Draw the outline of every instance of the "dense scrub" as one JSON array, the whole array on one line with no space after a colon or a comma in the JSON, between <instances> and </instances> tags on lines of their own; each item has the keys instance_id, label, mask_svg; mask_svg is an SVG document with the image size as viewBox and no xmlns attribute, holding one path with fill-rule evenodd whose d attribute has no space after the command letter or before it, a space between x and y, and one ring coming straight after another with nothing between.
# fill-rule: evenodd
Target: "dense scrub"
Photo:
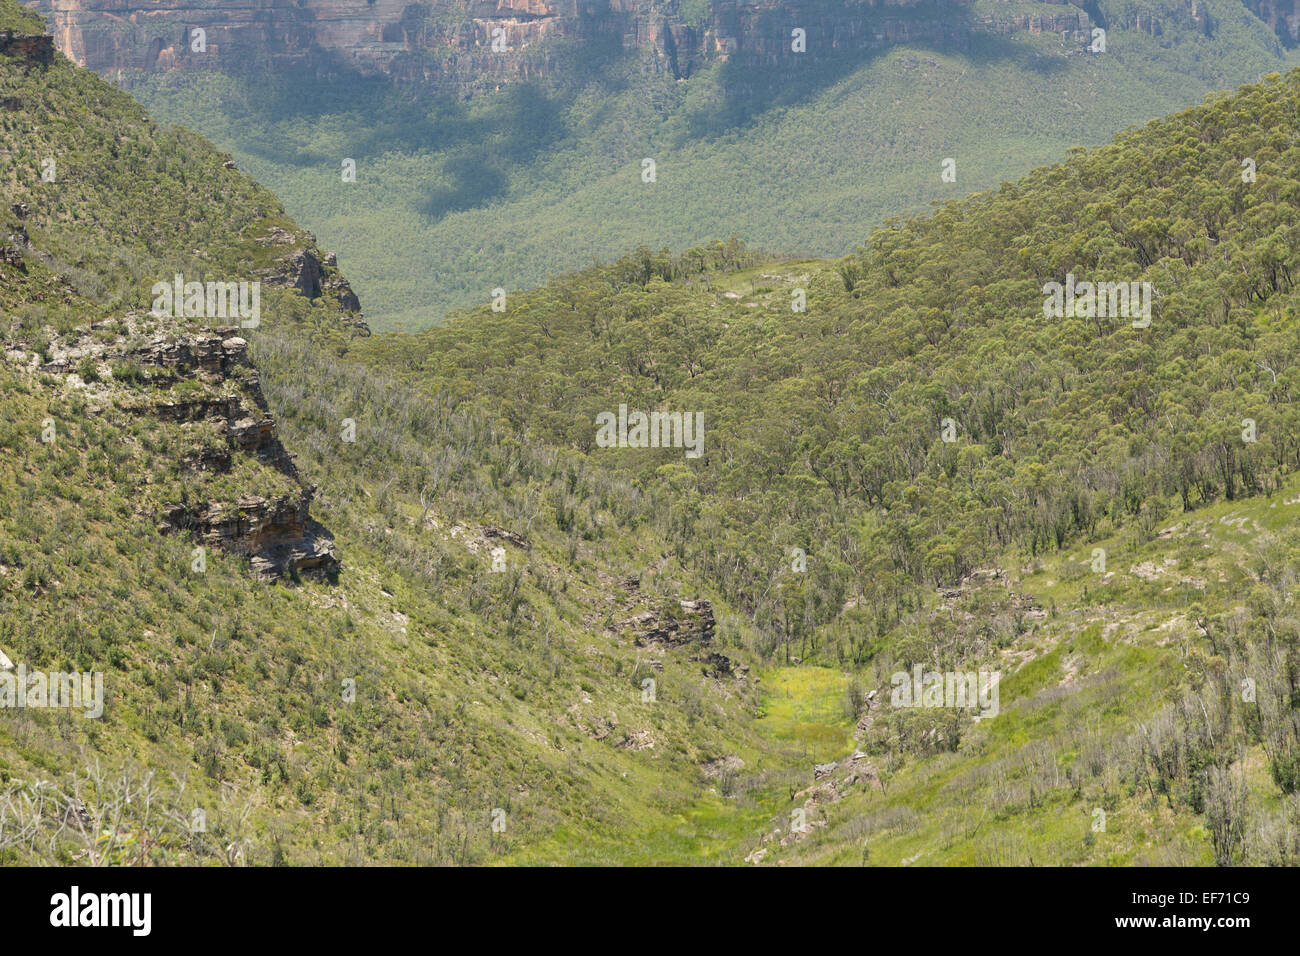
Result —
<instances>
[{"instance_id":1,"label":"dense scrub","mask_svg":"<svg viewBox=\"0 0 1300 956\"><path fill-rule=\"evenodd\" d=\"M740 602L775 641L799 643L840 615L846 597L888 622L916 590L953 582L1008 549L1033 557L1123 526L1151 536L1160 522L1213 501L1271 492L1300 465L1297 271L1300 155L1295 146L1300 74L1293 73L1163 120L988 194L945 206L927 218L891 223L836 266L771 263L728 276L744 259L721 244L676 256L645 250L510 297L505 313L478 312L421 335L379 337L355 350L517 433L580 449L594 462L630 474L658 502L655 520L683 557ZM703 411L707 454L696 461L667 450L633 453L595 448L595 415L619 406ZM1150 326L1136 329L1129 317L1044 317L1042 287L1069 274L1098 281L1150 282L1156 295ZM796 584L785 557L796 546L816 558ZM807 289L807 312L792 312L796 289ZM1243 182L1244 159L1255 162L1255 181Z\"/></svg>"},{"instance_id":2,"label":"dense scrub","mask_svg":"<svg viewBox=\"0 0 1300 956\"><path fill-rule=\"evenodd\" d=\"M263 390L343 561L337 582L258 583L241 557L215 554L195 573L190 539L158 532L159 495L236 496L274 480L253 463L219 476L185 472L183 434L134 414L142 373L128 364L44 370L75 329L114 342L148 304L149 284L174 273L253 277L315 247L272 198L191 133L154 126L125 97L59 59L49 68L0 68L0 92L24 104L0 115L5 228L22 260L0 264L6 359L0 371L0 649L29 667L104 671L109 695L102 720L50 710L6 711L0 723L0 862L230 862L742 861L752 850L794 862L1170 862L1295 862L1300 757L1294 513L1300 498L1296 296L1300 73L1272 77L921 219L891 222L839 262L788 260L721 239L674 253L641 248L417 335L366 336L334 299L268 286L262 325L246 334ZM915 665L1005 672L998 717L881 709L893 671ZM595 420L620 408L703 413L704 452L601 448ZM1067 278L1150 283L1155 293L1149 326L1128 316L1044 316L1044 285ZM643 646L622 622L647 611L667 620L701 596L718 611L713 645ZM851 754L857 777L832 799L808 796L812 763ZM795 840L789 810L807 805L824 828ZM39 178L46 153L62 171L54 183Z\"/></svg>"}]
</instances>

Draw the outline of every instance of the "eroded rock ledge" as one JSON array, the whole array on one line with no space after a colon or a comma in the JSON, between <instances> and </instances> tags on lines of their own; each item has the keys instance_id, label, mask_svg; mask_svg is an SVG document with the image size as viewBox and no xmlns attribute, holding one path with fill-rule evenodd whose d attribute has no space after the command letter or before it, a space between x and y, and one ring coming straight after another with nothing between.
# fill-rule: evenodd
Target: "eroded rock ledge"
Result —
<instances>
[{"instance_id":1,"label":"eroded rock ledge","mask_svg":"<svg viewBox=\"0 0 1300 956\"><path fill-rule=\"evenodd\" d=\"M171 429L185 449L177 462L185 473L227 474L241 455L270 470L250 472L264 477L233 500L204 497L201 489L197 500L164 502L157 510L158 528L162 533L191 533L200 544L249 558L252 571L264 580L305 577L334 579L340 569L329 532L310 516L314 488L304 482L281 440L248 356L248 345L237 327L196 328L151 316L134 314L55 338L40 350L21 342L8 346L5 359L38 374L61 376L103 412L112 409L156 420L157 427ZM155 476L146 473L142 483L150 486Z\"/></svg>"},{"instance_id":2,"label":"eroded rock ledge","mask_svg":"<svg viewBox=\"0 0 1300 956\"><path fill-rule=\"evenodd\" d=\"M263 579L300 576L334 578L340 570L328 532L310 517L309 508L314 489L309 487L298 492L269 499L254 495L243 498L233 503L213 502L195 505L175 504L164 509L159 526L163 533L187 531L207 545L231 553L249 556L252 570Z\"/></svg>"},{"instance_id":3,"label":"eroded rock ledge","mask_svg":"<svg viewBox=\"0 0 1300 956\"><path fill-rule=\"evenodd\" d=\"M53 36L38 34L20 34L10 30L0 31L0 56L16 59L25 65L48 65L52 62L55 49Z\"/></svg>"},{"instance_id":4,"label":"eroded rock ledge","mask_svg":"<svg viewBox=\"0 0 1300 956\"><path fill-rule=\"evenodd\" d=\"M712 641L717 626L710 601L705 600L683 600L678 602L680 606L680 615L666 615L654 610L647 610L616 624L616 631L632 633L638 645L659 644L671 646L690 643L707 644Z\"/></svg>"},{"instance_id":5,"label":"eroded rock ledge","mask_svg":"<svg viewBox=\"0 0 1300 956\"><path fill-rule=\"evenodd\" d=\"M208 545L230 553L248 555L254 572L264 579L304 576L334 578L340 570L328 532L309 516L314 487L304 485L293 460L280 442L273 416L269 413L258 379L247 358L247 344L234 327L220 327L214 330L157 336L129 353L135 360L168 376L199 375L211 386L221 386L239 369L238 392L186 401L158 401L151 406L156 415L171 421L207 424L224 445L203 444L181 464L192 470L229 470L234 454L251 455L301 486L297 491L270 498L251 493L232 503L217 501L168 505L161 513L160 532L188 531Z\"/></svg>"}]
</instances>

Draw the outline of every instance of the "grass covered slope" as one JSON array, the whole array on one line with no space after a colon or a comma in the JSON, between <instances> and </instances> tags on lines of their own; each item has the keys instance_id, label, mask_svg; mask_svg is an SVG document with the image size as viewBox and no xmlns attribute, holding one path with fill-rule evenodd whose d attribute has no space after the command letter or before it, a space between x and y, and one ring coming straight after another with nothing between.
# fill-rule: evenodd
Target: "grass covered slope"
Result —
<instances>
[{"instance_id":1,"label":"grass covered slope","mask_svg":"<svg viewBox=\"0 0 1300 956\"><path fill-rule=\"evenodd\" d=\"M1082 40L1049 34L975 35L969 50L896 47L878 52L827 55L812 41L808 52L776 67L747 65L740 57L680 81L642 61L573 60L560 88L515 85L459 103L393 90L387 83L347 75L282 77L275 83L214 74L175 74L145 78L131 89L158 117L196 129L236 154L242 166L277 192L299 220L329 239L369 306L376 329L419 329L442 322L448 310L486 302L494 288L526 288L638 244L681 249L733 232L757 247L841 256L885 218L986 189L1062 157L1070 146L1100 144L1124 128L1196 102L1203 94L1253 80L1290 62L1270 30L1236 0L1208 0L1209 35L1175 5L1155 9L1163 30L1158 38L1136 29L1129 5L1103 1L1095 7L1109 23L1105 54L1088 53ZM945 14L964 19L1057 16L1059 5L993 3ZM642 161L655 159L656 182L642 182ZM356 161L356 182L342 182L343 159ZM956 182L941 178L947 158L956 160Z\"/></svg>"},{"instance_id":2,"label":"grass covered slope","mask_svg":"<svg viewBox=\"0 0 1300 956\"><path fill-rule=\"evenodd\" d=\"M1300 777L1294 512L1300 500L1295 421L1300 73L1269 78L918 220L892 222L839 262L782 260L721 240L677 256L641 249L416 335L366 336L333 273L298 288L305 259L332 266L271 198L194 135L149 124L124 96L58 58L50 66L0 60L0 94L22 105L0 115L0 174L15 192L0 269L5 355L0 380L0 651L29 670L103 673L103 717L55 708L0 708L0 861L100 863L1295 863ZM214 545L196 570L199 531L160 531L160 508L294 493L276 444L281 441L342 566L335 577L261 581L247 556ZM265 279L262 324L238 333L148 317L150 283L177 273ZM997 715L896 705L891 677L913 667L1002 673ZM595 420L619 407L704 413L703 452L601 448ZM1044 283L1075 278L1150 282L1156 293L1149 326L1125 316L1044 316ZM239 415L173 416L177 406L236 397L271 436L248 449ZM213 337L250 363L151 363L156 346L198 349ZM39 178L44 155L73 158L55 183ZM152 197L147 222L121 195Z\"/></svg>"},{"instance_id":3,"label":"grass covered slope","mask_svg":"<svg viewBox=\"0 0 1300 956\"><path fill-rule=\"evenodd\" d=\"M800 757L755 732L756 678L735 646L744 625L722 605L681 604L707 595L629 511L637 494L623 482L592 474L576 454L521 445L478 416L464 416L338 354L363 333L326 258L269 195L194 134L155 126L128 97L66 62L0 57L0 94L20 104L0 115L7 257L0 261L5 360L0 367L0 648L17 669L103 675L103 714L36 706L0 708L0 860L9 863L434 863L491 861L571 831L588 851L617 860L644 827L663 826L712 786L702 767L727 756L780 776ZM343 565L334 579L264 582L246 553L219 545L209 532L159 529L169 504L246 514L231 535L251 548L294 516L258 516L256 502L293 494L298 482L317 486L311 512ZM261 325L212 333L214 323L148 316L151 285L180 271L188 278L263 280ZM308 258L324 270L309 299L296 287ZM43 158L55 158L57 177L41 179Z\"/></svg>"},{"instance_id":4,"label":"grass covered slope","mask_svg":"<svg viewBox=\"0 0 1300 956\"><path fill-rule=\"evenodd\" d=\"M927 739L933 720L905 723L878 700L868 713L874 722L855 743L880 772L866 784L845 784L854 762L794 799L792 807L813 801L819 825L795 846L767 854L788 863L856 865L1300 865L1300 795L1296 793L1293 661L1297 620L1294 613L1300 484L1293 475L1276 494L1216 503L1172 519L1152 537L1124 531L1012 567L1005 581L968 583L959 596L937 599L922 621L976 627L1013 594L1030 595L1038 611L1022 611L986 662L1002 669L999 716ZM1094 548L1105 549L1106 570L1097 572Z\"/></svg>"}]
</instances>

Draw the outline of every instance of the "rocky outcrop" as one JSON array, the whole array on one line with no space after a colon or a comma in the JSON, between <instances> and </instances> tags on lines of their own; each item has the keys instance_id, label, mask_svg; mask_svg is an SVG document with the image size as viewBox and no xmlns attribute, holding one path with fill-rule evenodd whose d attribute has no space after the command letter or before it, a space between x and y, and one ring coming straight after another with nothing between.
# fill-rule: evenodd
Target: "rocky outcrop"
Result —
<instances>
[{"instance_id":1,"label":"rocky outcrop","mask_svg":"<svg viewBox=\"0 0 1300 956\"><path fill-rule=\"evenodd\" d=\"M129 352L132 357L142 363L164 371L167 378L174 381L198 372L219 380L228 376L236 367L248 365L247 342L235 334L237 330L233 327L218 327L213 332L199 331L181 336L160 334Z\"/></svg>"},{"instance_id":2,"label":"rocky outcrop","mask_svg":"<svg viewBox=\"0 0 1300 956\"><path fill-rule=\"evenodd\" d=\"M284 260L282 269L268 276L268 282L272 285L284 285L294 289L307 298L314 299L321 295L323 272L320 260L308 250L299 249L294 252Z\"/></svg>"},{"instance_id":3,"label":"rocky outcrop","mask_svg":"<svg viewBox=\"0 0 1300 956\"><path fill-rule=\"evenodd\" d=\"M426 50L438 61L471 56L480 49L496 59L457 65L470 70L487 66L498 76L513 70L501 54L490 50L497 29L511 52L516 54L549 38L583 33L591 22L607 18L609 3L547 2L536 0L435 0L421 5L402 0L256 0L234 7L191 0L162 6L149 0L124 6L119 0L42 0L33 6L48 15L60 49L77 63L100 72L245 69L257 70L298 65L319 65L390 72L396 60Z\"/></svg>"},{"instance_id":4,"label":"rocky outcrop","mask_svg":"<svg viewBox=\"0 0 1300 956\"><path fill-rule=\"evenodd\" d=\"M488 541L505 541L522 550L531 550L531 543L521 535L495 526L484 526L481 533L483 538Z\"/></svg>"},{"instance_id":5,"label":"rocky outcrop","mask_svg":"<svg viewBox=\"0 0 1300 956\"><path fill-rule=\"evenodd\" d=\"M267 499L253 493L233 503L213 502L168 505L163 511L159 527L164 532L187 531L211 547L250 557L253 571L265 579L287 576L335 577L339 569L327 532L310 517L309 507L315 489L302 485L298 470L280 441L254 371L248 363L246 342L233 327L158 336L129 352L130 357L168 381L194 374L214 386L221 386L236 369L245 370L236 392L179 401L166 400L153 403L152 410L166 421L207 425L218 444L203 443L181 463L191 471L229 471L234 455L250 455L300 485L299 491Z\"/></svg>"},{"instance_id":6,"label":"rocky outcrop","mask_svg":"<svg viewBox=\"0 0 1300 956\"><path fill-rule=\"evenodd\" d=\"M149 371L149 378L156 386L195 376L218 386L237 369L243 370L240 393L211 395L190 399L157 401L150 406L160 419L177 423L207 423L225 447L204 446L183 462L191 470L228 471L234 453L250 455L297 481L297 469L278 438L273 417L269 414L255 369L251 367L247 354L248 345L235 327L219 327L211 332L199 331L183 335L161 334L129 351L127 356ZM247 408L245 395L255 407Z\"/></svg>"},{"instance_id":7,"label":"rocky outcrop","mask_svg":"<svg viewBox=\"0 0 1300 956\"><path fill-rule=\"evenodd\" d=\"M1111 15L1105 24L1108 29L1124 29L1140 31L1152 36L1163 36L1167 27L1176 25L1208 36L1213 34L1215 26L1204 0L1182 0L1182 2L1163 5L1155 10L1131 8Z\"/></svg>"},{"instance_id":8,"label":"rocky outcrop","mask_svg":"<svg viewBox=\"0 0 1300 956\"><path fill-rule=\"evenodd\" d=\"M19 342L7 349L5 358L35 372L69 377L74 387L87 390L98 406L150 416L192 448L178 463L197 478L187 486L198 500L163 503L158 509L158 529L165 533L187 532L203 545L248 557L254 573L267 580L283 577L334 577L340 569L327 531L310 517L310 504L315 490L303 482L292 459L281 442L248 354L248 343L233 325L210 329L182 326L170 319L134 314L56 338L41 352ZM202 473L229 473L237 455L252 458L271 471L262 473L276 491L263 495L253 486L235 501L204 499Z\"/></svg>"},{"instance_id":9,"label":"rocky outcrop","mask_svg":"<svg viewBox=\"0 0 1300 956\"><path fill-rule=\"evenodd\" d=\"M254 573L267 580L283 576L335 577L340 569L325 529L310 518L309 510L313 489L305 488L298 492L269 499L252 495L231 503L216 502L197 505L176 504L166 507L160 519L159 530L165 533L188 531L205 544L229 553L248 555Z\"/></svg>"},{"instance_id":10,"label":"rocky outcrop","mask_svg":"<svg viewBox=\"0 0 1300 956\"><path fill-rule=\"evenodd\" d=\"M7 30L0 32L0 56L28 65L48 65L52 62L55 49L53 36L37 34L20 34Z\"/></svg>"},{"instance_id":11,"label":"rocky outcrop","mask_svg":"<svg viewBox=\"0 0 1300 956\"><path fill-rule=\"evenodd\" d=\"M322 294L333 296L339 303L341 308L348 312L360 314L361 306L359 299L348 282L338 270L336 256L332 253L326 257L324 275L322 283Z\"/></svg>"},{"instance_id":12,"label":"rocky outcrop","mask_svg":"<svg viewBox=\"0 0 1300 956\"><path fill-rule=\"evenodd\" d=\"M276 229L272 234L260 240L264 245L287 245L292 247L278 259L272 267L261 273L261 280L269 286L289 288L312 300L323 296L335 299L344 314L339 318L365 336L371 333L361 314L361 303L349 283L338 270L336 257L332 254L322 257L314 247L315 238L309 235L303 238L314 244L304 247L296 244L300 238Z\"/></svg>"},{"instance_id":13,"label":"rocky outcrop","mask_svg":"<svg viewBox=\"0 0 1300 956\"><path fill-rule=\"evenodd\" d=\"M632 634L637 644L680 645L690 643L709 644L712 640L717 626L711 604L706 600L690 601L684 600L679 602L681 613L670 615L653 610L647 610L616 624L616 631Z\"/></svg>"},{"instance_id":14,"label":"rocky outcrop","mask_svg":"<svg viewBox=\"0 0 1300 956\"><path fill-rule=\"evenodd\" d=\"M704 676L717 680L730 679L738 681L745 681L749 670L749 665L738 664L723 654L712 652L707 654L692 658L701 664L701 670Z\"/></svg>"}]
</instances>

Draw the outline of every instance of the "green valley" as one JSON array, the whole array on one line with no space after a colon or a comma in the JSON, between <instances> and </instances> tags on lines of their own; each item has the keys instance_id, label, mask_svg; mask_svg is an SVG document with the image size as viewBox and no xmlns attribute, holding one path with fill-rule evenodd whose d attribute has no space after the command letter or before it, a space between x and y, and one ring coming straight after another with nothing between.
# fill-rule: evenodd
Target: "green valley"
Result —
<instances>
[{"instance_id":1,"label":"green valley","mask_svg":"<svg viewBox=\"0 0 1300 956\"><path fill-rule=\"evenodd\" d=\"M706 212L650 245L633 201L593 179L582 218L548 233L527 215L502 219L538 242L445 324L412 320L409 274L378 266L352 290L353 260L402 252L404 230L444 243L370 194L371 221L339 263L292 213L315 192L189 131L154 119L129 96L56 52L38 17L0 0L0 28L22 36L0 58L0 862L9 865L1292 865L1300 854L1300 530L1300 271L1300 70L1278 73L1067 154L1027 124L999 163L957 160L961 193L921 216L861 222L941 198L938 159L901 160L900 170L933 168L933 195L904 173L865 197L857 169L816 182L785 168L839 220L775 202L752 243L710 232ZM833 130L835 98L915 56L934 82L976 68L962 56L895 49L787 107ZM698 458L671 441L605 447L597 424L628 409L703 422ZM14 699L11 674L101 674L103 714ZM502 109L543 122L548 110L524 88L437 108L476 144L483 114ZM1149 288L1149 315L1090 294L1053 313L1049 288L1082 281ZM1161 37L1119 30L1112 41L1150 42L1147 73L1198 40L1171 27ZM324 158L341 146L344 126L297 117L293 138ZM258 283L258 312L214 311L207 285ZM163 76L178 104L235 88L226 76ZM688 136L664 157L736 157L752 147ZM646 88L631 87L607 117L588 99L592 131L623 124ZM1073 58L1113 105L1133 80ZM790 127L767 115L744 127L790 157ZM583 237L567 251L606 260L563 271L553 256L565 229ZM675 87L686 102L729 74L724 62ZM432 324L420 332L372 331L365 318L378 298L388 326ZM1214 3L1220 37L1258 33ZM682 112L644 109L666 144ZM155 298L179 276L186 307L160 311ZM914 123L942 159L951 143L919 114ZM936 108L943 97L908 70L906 89ZM437 267L451 300L470 269ZM439 220L471 230L479 200ZM239 169L241 162L287 192L285 204ZM1143 93L1125 119L1145 120L1155 101ZM980 696L952 703L965 674ZM421 182L400 157L392 181ZM1058 157L1009 183L1003 172ZM626 139L634 183L640 139ZM1208 62L1199 82L1225 85Z\"/></svg>"}]
</instances>

